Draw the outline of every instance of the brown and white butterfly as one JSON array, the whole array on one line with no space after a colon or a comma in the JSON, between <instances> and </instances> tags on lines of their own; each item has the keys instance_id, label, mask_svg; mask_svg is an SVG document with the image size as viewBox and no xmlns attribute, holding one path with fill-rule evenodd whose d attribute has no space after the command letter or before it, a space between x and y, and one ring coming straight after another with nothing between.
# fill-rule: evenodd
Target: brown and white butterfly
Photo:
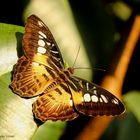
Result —
<instances>
[{"instance_id":1,"label":"brown and white butterfly","mask_svg":"<svg viewBox=\"0 0 140 140\"><path fill-rule=\"evenodd\" d=\"M73 68L70 67L66 69L64 67L64 63L59 49L55 41L53 36L47 26L35 15L31 15L27 20L25 28L25 33L23 37L23 46L24 54L18 61L15 67L13 75L13 79L11 85L13 91L22 97L29 97L27 98L33 97L39 95L38 99L33 103L33 112L36 118L42 121L51 120L55 120L53 121L60 120L67 121L72 120L79 116L79 114L83 114L88 116L107 115L118 115L124 112L125 108L121 101L112 94L106 90L95 84L88 81L75 76L73 76Z\"/></svg>"}]
</instances>

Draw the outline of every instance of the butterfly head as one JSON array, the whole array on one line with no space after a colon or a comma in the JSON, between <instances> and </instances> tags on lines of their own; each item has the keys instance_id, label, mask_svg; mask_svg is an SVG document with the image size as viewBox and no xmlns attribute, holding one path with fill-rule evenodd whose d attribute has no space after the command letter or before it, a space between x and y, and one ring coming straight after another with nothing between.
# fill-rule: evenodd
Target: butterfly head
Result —
<instances>
[{"instance_id":1,"label":"butterfly head","mask_svg":"<svg viewBox=\"0 0 140 140\"><path fill-rule=\"evenodd\" d=\"M74 68L70 67L69 68L68 66L67 71L69 71L70 74L73 74L74 72Z\"/></svg>"}]
</instances>

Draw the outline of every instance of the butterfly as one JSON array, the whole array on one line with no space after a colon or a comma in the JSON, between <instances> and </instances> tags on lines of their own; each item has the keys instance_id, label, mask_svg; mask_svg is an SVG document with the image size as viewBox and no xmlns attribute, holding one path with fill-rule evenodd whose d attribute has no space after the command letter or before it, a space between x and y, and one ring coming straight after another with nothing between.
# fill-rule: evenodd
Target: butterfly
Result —
<instances>
[{"instance_id":1,"label":"butterfly","mask_svg":"<svg viewBox=\"0 0 140 140\"><path fill-rule=\"evenodd\" d=\"M44 23L44 22L35 15L32 15L27 18L27 21L25 27L25 32L23 38L23 48L24 54L19 58L14 70L13 75L12 81L10 85L15 93L22 97L31 98L37 96L39 96L37 100L33 103L32 108L35 117L43 122L47 120L51 120L55 121L57 120L68 121L72 120L76 118L81 114L88 116L100 116L107 115L107 116L111 115L113 116L122 114L124 112L125 108L121 101L111 93L99 86L93 83L86 80L73 75L74 71L72 67L65 68L63 59L59 49L55 40L52 34L49 29Z\"/></svg>"}]
</instances>

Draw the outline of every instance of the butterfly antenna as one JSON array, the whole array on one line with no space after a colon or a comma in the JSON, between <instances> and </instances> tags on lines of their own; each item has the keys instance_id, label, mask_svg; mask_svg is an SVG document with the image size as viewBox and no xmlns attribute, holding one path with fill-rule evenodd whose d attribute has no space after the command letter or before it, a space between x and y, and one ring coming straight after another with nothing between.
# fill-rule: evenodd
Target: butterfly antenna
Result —
<instances>
[{"instance_id":1,"label":"butterfly antenna","mask_svg":"<svg viewBox=\"0 0 140 140\"><path fill-rule=\"evenodd\" d=\"M75 58L72 68L75 69L92 69L92 68L88 67L74 67L78 57L78 55L80 51L80 45L79 47ZM97 70L105 72L106 70L99 68L93 68L94 70Z\"/></svg>"},{"instance_id":2,"label":"butterfly antenna","mask_svg":"<svg viewBox=\"0 0 140 140\"><path fill-rule=\"evenodd\" d=\"M92 69L101 71L105 72L106 70L105 69L97 68L84 67L76 67L73 69Z\"/></svg>"},{"instance_id":3,"label":"butterfly antenna","mask_svg":"<svg viewBox=\"0 0 140 140\"><path fill-rule=\"evenodd\" d=\"M74 66L77 60L80 49L80 45L79 47L75 58L72 68L76 69L74 67Z\"/></svg>"}]
</instances>

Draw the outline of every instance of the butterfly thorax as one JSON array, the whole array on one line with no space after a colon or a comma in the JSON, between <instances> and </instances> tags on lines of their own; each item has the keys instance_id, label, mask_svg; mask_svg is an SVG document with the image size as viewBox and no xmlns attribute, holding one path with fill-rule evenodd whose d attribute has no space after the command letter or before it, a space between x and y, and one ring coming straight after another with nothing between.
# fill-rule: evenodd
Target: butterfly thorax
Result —
<instances>
[{"instance_id":1,"label":"butterfly thorax","mask_svg":"<svg viewBox=\"0 0 140 140\"><path fill-rule=\"evenodd\" d=\"M59 77L62 79L64 80L62 81L68 81L69 77L74 73L74 69L72 67L68 67L68 68L61 73L60 73Z\"/></svg>"},{"instance_id":2,"label":"butterfly thorax","mask_svg":"<svg viewBox=\"0 0 140 140\"><path fill-rule=\"evenodd\" d=\"M58 85L62 83L62 82L66 82L69 81L70 76L73 74L74 70L72 67L68 67L67 69L63 71L61 69L57 75L57 77L53 78L55 79L50 80L49 84L47 84L47 86L45 90L47 92L51 90L53 90L57 87L55 86Z\"/></svg>"},{"instance_id":3,"label":"butterfly thorax","mask_svg":"<svg viewBox=\"0 0 140 140\"><path fill-rule=\"evenodd\" d=\"M65 74L69 76L73 74L74 73L74 69L72 67L68 67L64 72Z\"/></svg>"}]
</instances>

